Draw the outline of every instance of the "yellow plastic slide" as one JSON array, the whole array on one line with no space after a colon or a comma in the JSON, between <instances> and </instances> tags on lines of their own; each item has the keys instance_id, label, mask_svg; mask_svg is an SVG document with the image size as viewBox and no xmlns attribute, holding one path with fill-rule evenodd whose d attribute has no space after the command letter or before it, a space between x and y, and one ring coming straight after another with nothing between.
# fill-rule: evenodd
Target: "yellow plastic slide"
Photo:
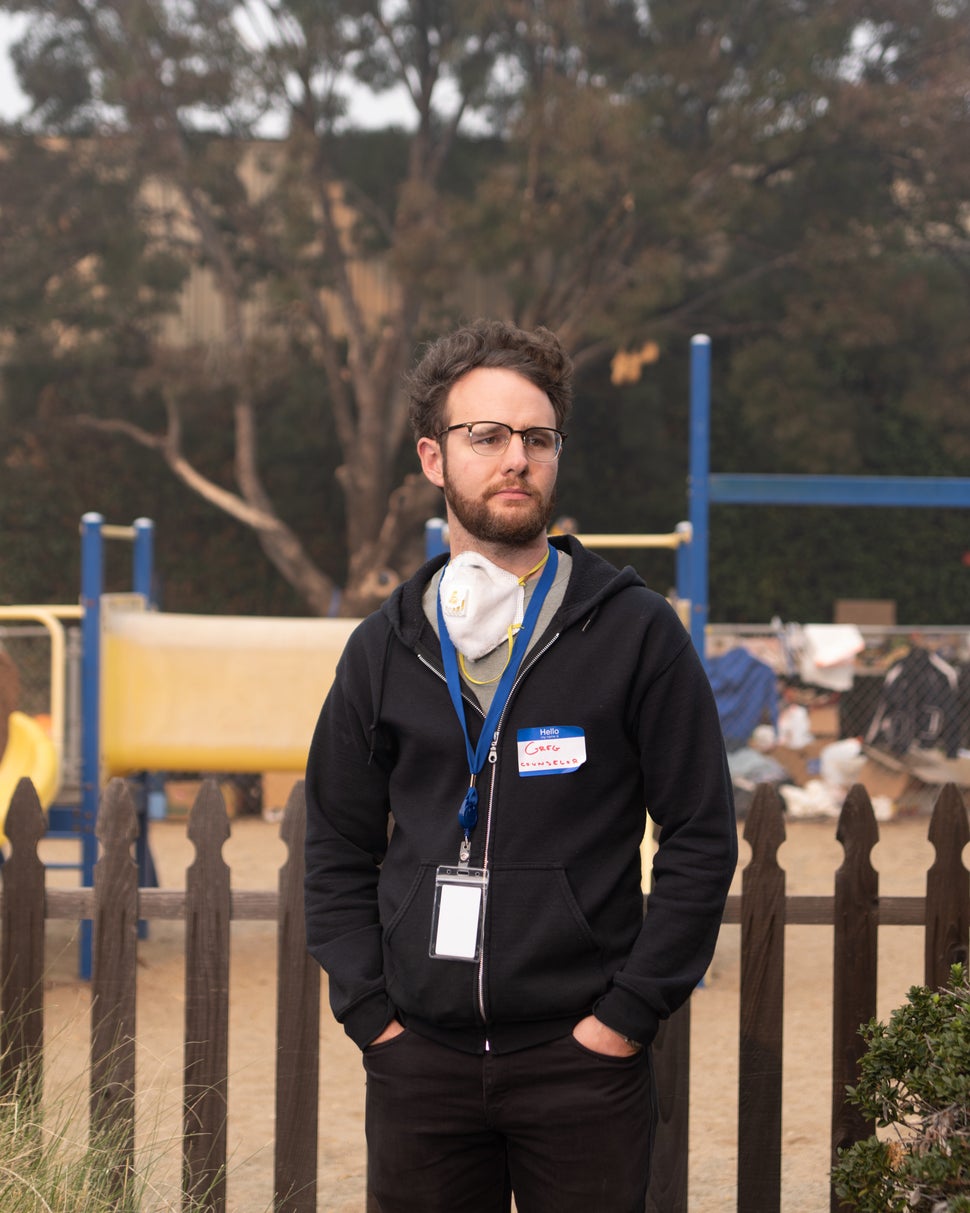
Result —
<instances>
[{"instance_id":1,"label":"yellow plastic slide","mask_svg":"<svg viewBox=\"0 0 970 1213\"><path fill-rule=\"evenodd\" d=\"M43 809L48 808L56 795L59 778L57 755L54 744L38 721L23 713L14 710L8 718L8 741L0 762L0 844L6 843L6 839L2 832L10 802L21 777L31 778Z\"/></svg>"}]
</instances>

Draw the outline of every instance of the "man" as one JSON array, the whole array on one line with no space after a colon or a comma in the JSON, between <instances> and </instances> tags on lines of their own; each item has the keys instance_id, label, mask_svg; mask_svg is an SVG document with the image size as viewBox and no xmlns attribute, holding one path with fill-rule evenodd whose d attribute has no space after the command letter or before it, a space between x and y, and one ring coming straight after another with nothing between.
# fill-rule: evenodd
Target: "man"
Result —
<instances>
[{"instance_id":1,"label":"man","mask_svg":"<svg viewBox=\"0 0 970 1213\"><path fill-rule=\"evenodd\" d=\"M672 609L629 568L619 572L568 535L547 540L571 391L571 363L553 333L483 320L433 343L410 377L411 421L424 474L444 491L451 556L429 562L352 634L318 723L308 761L306 915L309 948L329 975L331 1008L364 1053L370 1181L383 1213L500 1213L513 1190L518 1213L632 1213L643 1209L655 1124L649 1046L661 1021L686 999L709 964L737 854L732 801L715 703L700 663ZM661 830L647 915L643 917L640 858L646 807Z\"/></svg>"}]
</instances>

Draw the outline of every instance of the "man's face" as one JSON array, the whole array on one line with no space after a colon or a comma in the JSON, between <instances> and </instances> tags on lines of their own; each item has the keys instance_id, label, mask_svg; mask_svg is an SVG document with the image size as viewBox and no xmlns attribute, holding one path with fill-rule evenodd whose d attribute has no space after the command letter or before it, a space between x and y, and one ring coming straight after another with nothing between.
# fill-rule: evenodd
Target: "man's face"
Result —
<instances>
[{"instance_id":1,"label":"man's face","mask_svg":"<svg viewBox=\"0 0 970 1213\"><path fill-rule=\"evenodd\" d=\"M442 435L439 442L422 438L418 448L426 475L444 490L453 534L460 527L471 540L505 546L527 546L545 532L553 512L558 462L537 462L526 457L520 434L514 434L505 450L495 455L482 455L471 448L467 432L459 429ZM446 425L483 421L503 422L516 431L536 426L556 428L555 412L545 393L516 372L500 368L475 368L456 382L448 397Z\"/></svg>"}]
</instances>

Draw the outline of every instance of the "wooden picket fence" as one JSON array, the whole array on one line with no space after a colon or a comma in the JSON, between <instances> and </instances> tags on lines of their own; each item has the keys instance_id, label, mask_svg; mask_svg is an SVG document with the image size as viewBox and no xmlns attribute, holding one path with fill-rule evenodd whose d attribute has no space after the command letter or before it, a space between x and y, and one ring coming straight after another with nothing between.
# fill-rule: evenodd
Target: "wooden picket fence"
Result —
<instances>
[{"instance_id":1,"label":"wooden picket fence","mask_svg":"<svg viewBox=\"0 0 970 1213\"><path fill-rule=\"evenodd\" d=\"M276 920L278 933L274 1209L279 1213L316 1213L320 974L305 950L302 901L305 812L302 783L293 788L282 820L281 836L289 851L275 891L235 891L221 853L230 829L222 795L214 781L204 783L189 816L188 833L197 853L182 890L139 889L132 851L138 820L126 783L112 780L102 800L97 826L101 852L93 889L45 889L45 871L36 849L44 833L44 818L30 782L20 781L5 825L12 849L3 871L0 1051L0 1090L38 1099L43 1063L44 918L92 920L93 952L90 1102L92 1134L111 1124L119 1199L134 1165L136 964L139 920L178 919L185 921L185 1009L182 1168L183 1193L214 1213L225 1213L226 1197L230 921L244 919ZM952 963L967 961L970 938L970 876L961 859L970 834L966 807L956 786L942 789L930 821L928 837L937 855L927 874L926 897L881 897L870 857L879 833L867 793L861 785L850 790L836 830L845 853L832 896L787 896L777 853L785 837L782 801L767 785L759 790L744 826L752 857L742 873L742 893L729 899L724 921L741 926L737 1213L778 1213L780 1202L785 925L823 925L834 929L832 1151L870 1134L872 1127L844 1099L845 1086L855 1081L862 1042L857 1027L876 1014L877 938L880 925L924 926L926 984L944 986ZM654 1051L661 1113L647 1213L687 1213L690 1016L689 1001L662 1029ZM378 1213L368 1194L365 1213Z\"/></svg>"}]
</instances>

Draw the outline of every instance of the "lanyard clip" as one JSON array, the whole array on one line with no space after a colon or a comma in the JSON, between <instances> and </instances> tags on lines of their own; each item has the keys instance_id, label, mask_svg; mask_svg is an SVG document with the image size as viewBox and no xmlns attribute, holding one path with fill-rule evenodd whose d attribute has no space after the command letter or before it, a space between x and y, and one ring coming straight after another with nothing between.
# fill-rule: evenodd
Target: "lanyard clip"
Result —
<instances>
[{"instance_id":1,"label":"lanyard clip","mask_svg":"<svg viewBox=\"0 0 970 1213\"><path fill-rule=\"evenodd\" d=\"M459 824L464 831L467 837L471 830L476 826L478 818L478 794L475 785L476 778L473 774L467 791L458 815Z\"/></svg>"}]
</instances>

